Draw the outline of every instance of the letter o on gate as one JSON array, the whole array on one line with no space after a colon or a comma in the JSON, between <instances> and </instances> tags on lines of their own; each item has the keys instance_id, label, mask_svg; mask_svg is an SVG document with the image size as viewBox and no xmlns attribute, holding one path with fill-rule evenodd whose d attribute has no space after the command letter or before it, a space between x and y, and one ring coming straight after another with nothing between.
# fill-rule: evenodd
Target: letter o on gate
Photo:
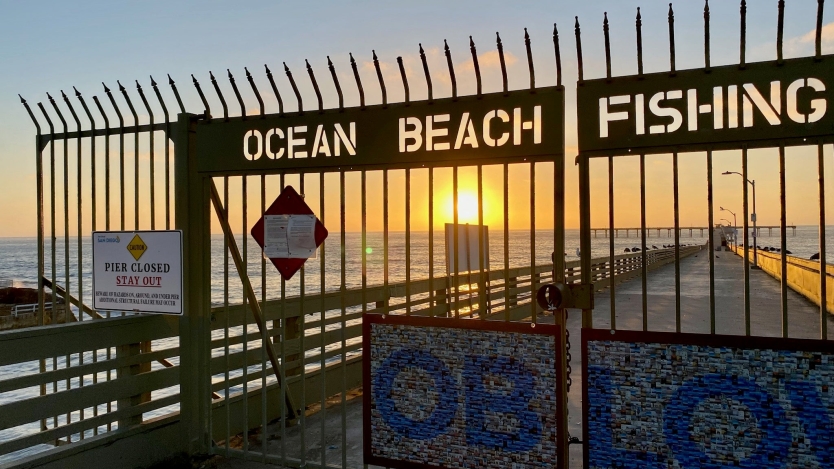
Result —
<instances>
[{"instance_id":1,"label":"letter o on gate","mask_svg":"<svg viewBox=\"0 0 834 469\"><path fill-rule=\"evenodd\" d=\"M262 156L263 152L263 138L261 133L257 130L249 130L245 135L243 141L243 153L247 160L253 161L258 159ZM251 137L254 137L256 141L256 150L254 153L250 152L250 145L249 145Z\"/></svg>"},{"instance_id":2,"label":"letter o on gate","mask_svg":"<svg viewBox=\"0 0 834 469\"><path fill-rule=\"evenodd\" d=\"M457 411L457 399L459 394L456 382L447 366L429 352L406 348L393 352L379 367L373 377L373 393L377 408L386 424L399 434L405 437L420 440L433 439L445 432L454 418ZM395 402L391 395L395 378L408 367L419 368L428 373L432 380L426 386L433 386L437 391L438 399L431 415L424 420L419 421L411 419L398 410Z\"/></svg>"},{"instance_id":3,"label":"letter o on gate","mask_svg":"<svg viewBox=\"0 0 834 469\"><path fill-rule=\"evenodd\" d=\"M752 412L762 433L762 438L755 451L746 459L739 462L735 467L747 469L775 469L783 467L792 439L786 420L786 412L774 396L749 379L715 374L693 378L680 386L665 405L663 424L664 436L675 458L684 469L721 469L729 466L714 460L702 450L691 436L691 422L696 409L705 399L724 396L743 404Z\"/></svg>"}]
</instances>

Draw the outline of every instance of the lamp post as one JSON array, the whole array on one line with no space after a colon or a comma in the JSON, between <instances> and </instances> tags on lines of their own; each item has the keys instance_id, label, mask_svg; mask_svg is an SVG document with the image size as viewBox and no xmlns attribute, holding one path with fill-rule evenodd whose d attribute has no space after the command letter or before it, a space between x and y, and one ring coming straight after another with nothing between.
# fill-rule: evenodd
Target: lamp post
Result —
<instances>
[{"instance_id":1,"label":"lamp post","mask_svg":"<svg viewBox=\"0 0 834 469\"><path fill-rule=\"evenodd\" d=\"M757 257L757 239L758 235L757 228L756 203L756 199L755 180L746 179L747 183L751 184L753 191L753 210L752 214L753 228L753 251L754 255L753 266L754 268L758 268ZM729 175L733 174L738 175L744 178L744 175L738 172L725 171L721 175Z\"/></svg>"},{"instance_id":2,"label":"lamp post","mask_svg":"<svg viewBox=\"0 0 834 469\"><path fill-rule=\"evenodd\" d=\"M732 241L733 245L735 245L735 225L732 234ZM722 221L726 221L728 225L731 223L728 219L724 218L723 218L719 220Z\"/></svg>"},{"instance_id":3,"label":"lamp post","mask_svg":"<svg viewBox=\"0 0 834 469\"><path fill-rule=\"evenodd\" d=\"M733 223L734 236L733 237L735 242L735 233L737 230L737 222L736 213L730 210L726 209L722 207L719 207L721 212L722 211L726 211L733 215L734 218Z\"/></svg>"}]
</instances>

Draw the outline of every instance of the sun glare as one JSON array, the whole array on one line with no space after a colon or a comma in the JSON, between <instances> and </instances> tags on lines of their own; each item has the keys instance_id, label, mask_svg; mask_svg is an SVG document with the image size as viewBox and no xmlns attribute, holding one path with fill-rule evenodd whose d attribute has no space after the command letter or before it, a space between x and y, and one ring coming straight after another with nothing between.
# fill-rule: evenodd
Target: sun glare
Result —
<instances>
[{"instance_id":1,"label":"sun glare","mask_svg":"<svg viewBox=\"0 0 834 469\"><path fill-rule=\"evenodd\" d=\"M458 192L458 223L465 224L478 224L478 200L476 195L468 192ZM448 211L450 215L450 222L452 222L454 218L454 209L450 196Z\"/></svg>"}]
</instances>

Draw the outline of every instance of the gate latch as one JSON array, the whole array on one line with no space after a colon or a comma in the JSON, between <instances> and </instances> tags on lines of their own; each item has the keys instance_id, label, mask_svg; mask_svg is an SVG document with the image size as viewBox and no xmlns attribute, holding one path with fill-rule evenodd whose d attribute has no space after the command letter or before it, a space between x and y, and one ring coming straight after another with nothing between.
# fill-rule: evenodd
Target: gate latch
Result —
<instances>
[{"instance_id":1,"label":"gate latch","mask_svg":"<svg viewBox=\"0 0 834 469\"><path fill-rule=\"evenodd\" d=\"M591 285L553 283L544 285L537 291L537 301L540 307L546 311L554 311L558 309L574 308L577 309L593 309L593 289Z\"/></svg>"}]
</instances>

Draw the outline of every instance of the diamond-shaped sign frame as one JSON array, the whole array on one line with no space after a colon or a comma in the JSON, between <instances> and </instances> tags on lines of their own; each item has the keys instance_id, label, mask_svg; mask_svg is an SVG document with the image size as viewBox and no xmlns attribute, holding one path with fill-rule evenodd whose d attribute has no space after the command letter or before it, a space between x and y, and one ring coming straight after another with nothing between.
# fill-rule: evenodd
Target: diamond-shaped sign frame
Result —
<instances>
[{"instance_id":1,"label":"diamond-shaped sign frame","mask_svg":"<svg viewBox=\"0 0 834 469\"><path fill-rule=\"evenodd\" d=\"M250 232L252 237L263 250L265 240L264 229L266 215L316 215L292 186L287 186L269 207L264 214L252 228ZM290 280L308 259L305 258L269 258L284 280ZM317 249L328 236L328 231L320 220L316 218L314 236Z\"/></svg>"}]
</instances>

